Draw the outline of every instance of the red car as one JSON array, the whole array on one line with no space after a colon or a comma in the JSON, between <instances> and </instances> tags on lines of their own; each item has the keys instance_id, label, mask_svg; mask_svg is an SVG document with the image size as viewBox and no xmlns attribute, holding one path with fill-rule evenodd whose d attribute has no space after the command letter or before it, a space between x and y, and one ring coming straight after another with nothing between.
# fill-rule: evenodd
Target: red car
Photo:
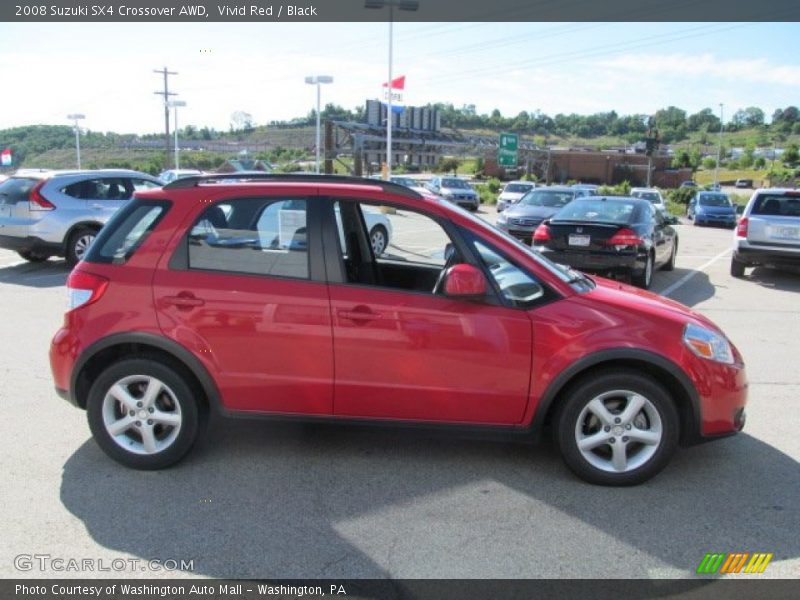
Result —
<instances>
[{"instance_id":1,"label":"red car","mask_svg":"<svg viewBox=\"0 0 800 600\"><path fill-rule=\"evenodd\" d=\"M534 441L550 426L567 465L582 478L599 484L630 485L649 479L666 465L678 446L733 434L744 427L747 384L742 356L716 325L690 308L644 291L561 267L465 211L443 200L427 200L408 188L385 182L321 176L249 176L247 182L226 174L225 183L205 177L187 178L135 196L105 227L67 280L70 307L51 344L50 357L57 393L85 411L97 444L112 458L133 468L158 469L179 461L193 446L210 409L228 415L355 422L372 421L465 428ZM385 214L394 229L390 245L377 257L371 248L365 214Z\"/></svg>"}]
</instances>

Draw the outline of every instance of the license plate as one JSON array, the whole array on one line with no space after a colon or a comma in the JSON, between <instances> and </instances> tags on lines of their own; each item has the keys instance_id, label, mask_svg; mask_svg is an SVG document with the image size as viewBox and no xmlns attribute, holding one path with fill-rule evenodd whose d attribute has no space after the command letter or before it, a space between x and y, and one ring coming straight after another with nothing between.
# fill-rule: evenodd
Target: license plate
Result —
<instances>
[{"instance_id":1,"label":"license plate","mask_svg":"<svg viewBox=\"0 0 800 600\"><path fill-rule=\"evenodd\" d=\"M774 236L781 238L796 239L800 238L800 228L792 227L776 227L774 231Z\"/></svg>"},{"instance_id":2,"label":"license plate","mask_svg":"<svg viewBox=\"0 0 800 600\"><path fill-rule=\"evenodd\" d=\"M590 245L590 236L586 235L576 235L572 234L574 235L569 235L568 241L569 245L574 246L580 246L585 247Z\"/></svg>"}]
</instances>

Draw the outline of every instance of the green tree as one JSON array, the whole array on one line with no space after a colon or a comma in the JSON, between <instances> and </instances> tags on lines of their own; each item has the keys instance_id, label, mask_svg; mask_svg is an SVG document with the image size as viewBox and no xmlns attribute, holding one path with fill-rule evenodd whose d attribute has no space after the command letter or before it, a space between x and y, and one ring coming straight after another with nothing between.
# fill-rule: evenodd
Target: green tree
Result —
<instances>
[{"instance_id":1,"label":"green tree","mask_svg":"<svg viewBox=\"0 0 800 600\"><path fill-rule=\"evenodd\" d=\"M781 157L783 163L792 167L796 165L800 160L800 151L796 144L789 144L785 149Z\"/></svg>"}]
</instances>

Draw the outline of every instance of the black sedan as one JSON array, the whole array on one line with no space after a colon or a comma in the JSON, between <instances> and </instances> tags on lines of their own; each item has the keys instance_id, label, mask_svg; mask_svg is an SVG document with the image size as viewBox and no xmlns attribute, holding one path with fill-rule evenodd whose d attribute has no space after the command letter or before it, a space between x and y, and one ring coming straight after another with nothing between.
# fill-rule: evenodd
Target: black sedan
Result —
<instances>
[{"instance_id":1,"label":"black sedan","mask_svg":"<svg viewBox=\"0 0 800 600\"><path fill-rule=\"evenodd\" d=\"M654 270L660 268L668 271L674 269L678 243L677 233L649 201L630 197L596 197L577 198L560 210L536 229L533 241L534 247L553 261L586 271L612 275L625 275L636 285L645 289L650 287Z\"/></svg>"}]
</instances>

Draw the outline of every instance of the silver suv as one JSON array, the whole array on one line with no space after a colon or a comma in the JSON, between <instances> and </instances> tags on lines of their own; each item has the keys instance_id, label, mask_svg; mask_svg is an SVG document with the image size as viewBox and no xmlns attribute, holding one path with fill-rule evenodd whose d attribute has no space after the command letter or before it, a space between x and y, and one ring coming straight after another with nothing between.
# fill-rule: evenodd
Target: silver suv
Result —
<instances>
[{"instance_id":1,"label":"silver suv","mask_svg":"<svg viewBox=\"0 0 800 600\"><path fill-rule=\"evenodd\" d=\"M52 256L64 257L70 267L80 260L99 229L136 191L160 187L162 182L150 175L128 170L58 171L22 170L0 184L0 247L16 251L24 259L33 262L41 262Z\"/></svg>"},{"instance_id":2,"label":"silver suv","mask_svg":"<svg viewBox=\"0 0 800 600\"><path fill-rule=\"evenodd\" d=\"M737 226L730 270L732 277L743 277L746 268L760 265L779 268L800 268L800 191L788 189L758 189L752 195Z\"/></svg>"}]
</instances>

